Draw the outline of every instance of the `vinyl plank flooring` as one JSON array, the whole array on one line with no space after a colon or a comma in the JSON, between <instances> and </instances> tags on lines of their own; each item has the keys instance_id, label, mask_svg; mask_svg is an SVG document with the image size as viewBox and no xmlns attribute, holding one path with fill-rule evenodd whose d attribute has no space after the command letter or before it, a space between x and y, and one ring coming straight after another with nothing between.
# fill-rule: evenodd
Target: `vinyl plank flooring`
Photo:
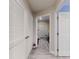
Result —
<instances>
[{"instance_id":1,"label":"vinyl plank flooring","mask_svg":"<svg viewBox=\"0 0 79 59\"><path fill-rule=\"evenodd\" d=\"M70 59L70 57L56 57L53 55L49 53L48 48L48 43L45 39L41 39L39 42L38 48L32 50L31 54L30 54L28 59Z\"/></svg>"}]
</instances>

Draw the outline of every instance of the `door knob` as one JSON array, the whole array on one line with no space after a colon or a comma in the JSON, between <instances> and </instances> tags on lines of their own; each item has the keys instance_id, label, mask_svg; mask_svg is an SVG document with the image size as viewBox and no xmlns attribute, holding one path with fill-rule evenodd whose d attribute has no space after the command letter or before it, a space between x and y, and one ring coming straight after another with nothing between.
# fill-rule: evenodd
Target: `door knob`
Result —
<instances>
[{"instance_id":1,"label":"door knob","mask_svg":"<svg viewBox=\"0 0 79 59\"><path fill-rule=\"evenodd\" d=\"M29 37L30 36L26 36L25 39L28 39Z\"/></svg>"}]
</instances>

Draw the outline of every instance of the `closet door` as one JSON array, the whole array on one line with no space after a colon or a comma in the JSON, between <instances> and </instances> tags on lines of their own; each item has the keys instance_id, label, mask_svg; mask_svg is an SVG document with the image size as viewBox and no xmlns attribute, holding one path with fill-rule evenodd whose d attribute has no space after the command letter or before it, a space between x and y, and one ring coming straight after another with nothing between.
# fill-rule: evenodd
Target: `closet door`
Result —
<instances>
[{"instance_id":1,"label":"closet door","mask_svg":"<svg viewBox=\"0 0 79 59\"><path fill-rule=\"evenodd\" d=\"M69 16L70 18L69 12L60 12L59 15L59 50L58 55L61 56L69 56L70 54L70 20Z\"/></svg>"},{"instance_id":2,"label":"closet door","mask_svg":"<svg viewBox=\"0 0 79 59\"><path fill-rule=\"evenodd\" d=\"M26 42L26 48L25 46L26 50L26 54L27 52L26 56L28 56L32 49L33 39L33 20L29 12L26 12L26 10L24 10L24 36L27 41ZM27 38L28 36L28 40Z\"/></svg>"},{"instance_id":3,"label":"closet door","mask_svg":"<svg viewBox=\"0 0 79 59\"><path fill-rule=\"evenodd\" d=\"M24 10L19 4L16 0L11 0L10 3L10 7L11 5L10 10L10 59L26 59L26 48L27 46L26 45L27 41L24 36Z\"/></svg>"},{"instance_id":4,"label":"closet door","mask_svg":"<svg viewBox=\"0 0 79 59\"><path fill-rule=\"evenodd\" d=\"M10 0L10 59L27 59L32 48L32 44L33 34L33 21L32 16L28 8L23 9L25 8L23 6L22 8L21 1L20 0L16 1L18 0Z\"/></svg>"}]
</instances>

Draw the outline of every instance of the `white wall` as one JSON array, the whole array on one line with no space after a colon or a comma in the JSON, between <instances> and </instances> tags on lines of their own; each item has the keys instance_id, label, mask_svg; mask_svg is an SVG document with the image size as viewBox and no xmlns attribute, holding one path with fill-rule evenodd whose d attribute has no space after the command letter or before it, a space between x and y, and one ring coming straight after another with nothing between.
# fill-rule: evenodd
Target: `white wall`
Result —
<instances>
[{"instance_id":1,"label":"white wall","mask_svg":"<svg viewBox=\"0 0 79 59\"><path fill-rule=\"evenodd\" d=\"M14 56L11 55L15 52L13 52L14 50L13 50L14 47L15 51L19 51L19 54L21 54L20 52L24 52L22 50L25 50L25 48L27 49L27 47L30 54L30 51L32 49L32 43L33 43L33 17L29 7L26 0L10 0L10 24L9 24L9 27L10 27L10 32L9 32L10 33L9 35L11 36L9 36L10 37L9 40L11 41L9 43L10 44L10 59L12 59L12 58L14 59ZM28 40L28 42L26 41L22 45L25 45L25 46L21 46L21 48L24 48L24 49L21 50L21 49L20 50L17 50L15 49L15 46L17 46L19 42L23 42L25 39L26 36L30 36L30 39ZM26 55L26 58L27 58L28 54ZM26 43L28 43L28 45ZM28 46L28 45L30 45ZM26 45L25 45L26 44ZM25 46L26 46L26 47ZM25 48L24 48L25 47ZM24 51L25 52L25 51ZM27 51L26 51L27 52ZM11 53L12 52L12 53ZM16 56L17 56L17 55Z\"/></svg>"},{"instance_id":2,"label":"white wall","mask_svg":"<svg viewBox=\"0 0 79 59\"><path fill-rule=\"evenodd\" d=\"M38 24L38 35L39 39L41 37L45 37L47 36L44 36L49 34L49 21L39 21Z\"/></svg>"}]
</instances>

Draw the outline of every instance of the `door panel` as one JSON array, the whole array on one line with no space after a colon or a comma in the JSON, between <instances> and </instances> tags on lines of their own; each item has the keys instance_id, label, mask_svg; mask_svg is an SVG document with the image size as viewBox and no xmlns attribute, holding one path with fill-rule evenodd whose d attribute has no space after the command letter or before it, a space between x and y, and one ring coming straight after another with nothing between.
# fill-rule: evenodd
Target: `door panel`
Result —
<instances>
[{"instance_id":1,"label":"door panel","mask_svg":"<svg viewBox=\"0 0 79 59\"><path fill-rule=\"evenodd\" d=\"M31 14L30 16L28 11L26 14L27 14L25 17L24 11L27 11L23 9L25 8L21 8L23 7L19 5L18 2L14 1L16 0L11 0L10 3L10 46L11 44L10 51L10 59L27 59L28 56L32 48L32 44L33 34L32 36L33 31L32 33L33 27L32 28L33 24L32 26L32 21L33 19L31 18ZM29 36L29 38L27 39L24 38L27 36Z\"/></svg>"},{"instance_id":2,"label":"door panel","mask_svg":"<svg viewBox=\"0 0 79 59\"><path fill-rule=\"evenodd\" d=\"M33 21L32 17L29 16L32 16L28 14L28 11L27 13L25 9L24 12L24 37L29 36L29 39L26 40L29 41L25 44L29 46L26 47L27 50L28 48L27 52L29 52L32 50L33 38ZM28 53L28 54L29 54L30 53Z\"/></svg>"},{"instance_id":3,"label":"door panel","mask_svg":"<svg viewBox=\"0 0 79 59\"><path fill-rule=\"evenodd\" d=\"M13 49L9 49L9 59L14 59L14 49L12 48Z\"/></svg>"},{"instance_id":4,"label":"door panel","mask_svg":"<svg viewBox=\"0 0 79 59\"><path fill-rule=\"evenodd\" d=\"M69 15L70 17L69 12L60 12L59 15L59 56L69 56L70 54L70 20Z\"/></svg>"},{"instance_id":5,"label":"door panel","mask_svg":"<svg viewBox=\"0 0 79 59\"><path fill-rule=\"evenodd\" d=\"M49 46L50 52L56 56L57 56L57 15L58 14L54 13L50 15L50 41Z\"/></svg>"},{"instance_id":6,"label":"door panel","mask_svg":"<svg viewBox=\"0 0 79 59\"><path fill-rule=\"evenodd\" d=\"M13 7L14 11L13 10L14 14L13 12L13 17L14 23L13 21L14 25L14 40L21 40L19 39L24 40L24 10L15 0L14 2L14 9Z\"/></svg>"},{"instance_id":7,"label":"door panel","mask_svg":"<svg viewBox=\"0 0 79 59\"><path fill-rule=\"evenodd\" d=\"M19 43L18 45L13 48L14 50L14 59L25 59L26 55L26 50L28 50L24 47L26 47L26 40L24 40L24 41Z\"/></svg>"},{"instance_id":8,"label":"door panel","mask_svg":"<svg viewBox=\"0 0 79 59\"><path fill-rule=\"evenodd\" d=\"M22 41L17 44L11 49L10 50L9 54L10 52L10 59L27 59L30 52L30 51L29 47L28 47L30 43L28 43L28 40L31 38L27 38L29 39L26 39Z\"/></svg>"}]
</instances>

